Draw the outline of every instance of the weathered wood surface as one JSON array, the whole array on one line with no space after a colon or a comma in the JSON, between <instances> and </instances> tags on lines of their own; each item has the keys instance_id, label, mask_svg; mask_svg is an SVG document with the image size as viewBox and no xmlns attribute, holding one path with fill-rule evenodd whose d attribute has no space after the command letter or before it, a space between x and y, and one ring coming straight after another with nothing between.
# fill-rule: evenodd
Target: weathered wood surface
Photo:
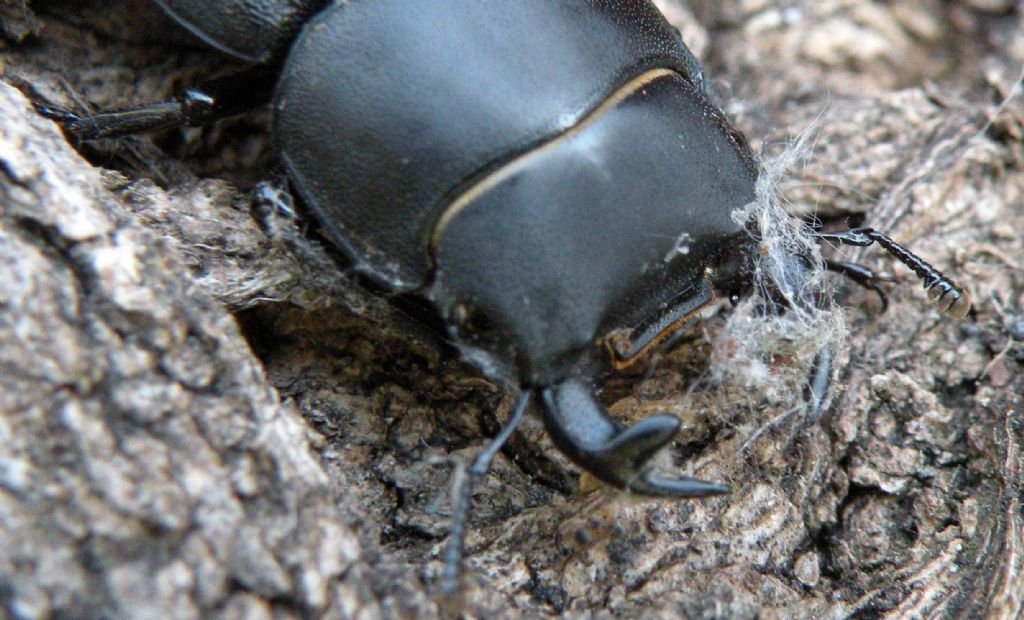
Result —
<instances>
[{"instance_id":1,"label":"weathered wood surface","mask_svg":"<svg viewBox=\"0 0 1024 620\"><path fill-rule=\"evenodd\" d=\"M84 159L51 123L33 114L24 92L64 106L107 108L153 99L223 66L218 56L177 46L187 40L144 0L2 2L0 16L0 419L0 609L9 617L430 617L443 613L429 593L446 532L448 462L469 457L493 434L511 402L438 347L378 322L388 311L333 271L328 254L282 222L279 237L269 237L247 213L244 191L272 165L264 113L195 130L83 146ZM639 502L610 493L567 494L576 476L532 423L517 436L477 494L465 612L478 617L879 617L1020 618L1024 609L1024 510L1022 506L1024 355L1024 129L1019 96L1000 108L1024 65L1024 23L1015 4L997 0L917 3L728 1L665 7L681 26L752 142L768 151L811 126L811 150L780 187L799 211L881 227L968 286L976 309L963 323L942 320L904 270L876 252L845 254L901 276L885 315L871 294L852 289L841 389L821 426L788 420L755 433L794 403L742 384L699 381L710 360L730 355L724 315L712 317L651 375L611 379L605 391L614 412L628 417L669 410L685 420L675 466L733 486L732 496L696 503Z\"/></svg>"}]
</instances>

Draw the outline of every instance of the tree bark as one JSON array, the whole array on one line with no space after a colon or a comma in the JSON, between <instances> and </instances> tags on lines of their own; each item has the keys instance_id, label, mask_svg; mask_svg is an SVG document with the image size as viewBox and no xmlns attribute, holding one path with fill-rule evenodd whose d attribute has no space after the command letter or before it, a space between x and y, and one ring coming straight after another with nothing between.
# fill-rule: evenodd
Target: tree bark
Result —
<instances>
[{"instance_id":1,"label":"tree bark","mask_svg":"<svg viewBox=\"0 0 1024 620\"><path fill-rule=\"evenodd\" d=\"M463 600L443 602L434 591L447 529L450 463L468 461L497 430L512 404L509 396L356 285L310 228L250 216L246 191L274 167L266 111L195 129L74 146L30 105L31 98L79 110L113 108L166 97L177 88L223 69L223 58L198 48L147 0L99 0L34 3L7 0L0 4L0 433L0 604L9 617L434 617L461 612L470 617L1017 618L1024 616L1023 394L1024 390L1024 120L1015 88L1024 59L1024 22L1015 3L992 0L880 4L868 1L660 3L701 56L726 108L768 161L787 139L810 135L801 159L777 183L795 213L876 227L909 246L971 291L975 308L963 322L942 318L904 268L879 252L826 251L898 275L885 313L872 292L844 287L848 329L834 399L819 425L790 414L800 393L777 393L752 376L755 366L773 376L802 371L785 354L746 360L727 312L712 315L650 372L611 377L603 394L614 414L627 418L669 411L684 421L667 466L731 485L732 495L700 502L641 501L605 490L578 492L575 473L532 419L514 438L474 496Z\"/></svg>"}]
</instances>

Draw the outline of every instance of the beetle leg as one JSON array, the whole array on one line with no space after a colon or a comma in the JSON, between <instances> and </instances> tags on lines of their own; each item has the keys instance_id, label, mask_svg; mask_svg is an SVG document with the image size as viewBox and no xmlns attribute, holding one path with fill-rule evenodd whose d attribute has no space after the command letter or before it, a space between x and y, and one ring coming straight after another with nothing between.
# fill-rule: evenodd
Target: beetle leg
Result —
<instances>
[{"instance_id":1,"label":"beetle leg","mask_svg":"<svg viewBox=\"0 0 1024 620\"><path fill-rule=\"evenodd\" d=\"M881 311L885 312L888 307L888 300L884 291L877 282L882 281L891 282L895 279L887 275L877 274L867 267L859 264L842 261L826 260L825 265L827 270L843 275L863 287L874 291L878 296L882 306Z\"/></svg>"},{"instance_id":2,"label":"beetle leg","mask_svg":"<svg viewBox=\"0 0 1024 620\"><path fill-rule=\"evenodd\" d=\"M38 113L61 124L68 135L80 140L90 140L120 136L176 126L199 126L255 108L269 102L276 79L276 69L261 65L245 71L206 82L196 87L187 89L180 95L169 100L127 109L83 115L36 102L34 106Z\"/></svg>"},{"instance_id":3,"label":"beetle leg","mask_svg":"<svg viewBox=\"0 0 1024 620\"><path fill-rule=\"evenodd\" d=\"M494 457L507 441L524 416L525 411L529 402L531 393L527 391L523 391L518 394L511 416L499 433L477 456L461 480L456 480L452 490L452 519L447 543L444 554L445 563L441 586L442 593L448 597L459 591L461 569L464 547L465 529L470 511L473 487L487 472Z\"/></svg>"},{"instance_id":4,"label":"beetle leg","mask_svg":"<svg viewBox=\"0 0 1024 620\"><path fill-rule=\"evenodd\" d=\"M971 307L969 294L949 278L905 247L897 243L886 235L871 228L864 227L850 230L834 232L816 232L812 235L823 240L838 242L842 244L863 247L877 243L885 250L913 271L922 281L930 301L937 302L942 313L954 319L963 319L967 314Z\"/></svg>"},{"instance_id":5,"label":"beetle leg","mask_svg":"<svg viewBox=\"0 0 1024 620\"><path fill-rule=\"evenodd\" d=\"M811 279L811 262L801 257L785 254L776 258L774 270L772 274L775 292L769 289L769 296L776 296L780 306L784 303L794 306L796 310L813 314L828 306L820 288L808 286ZM832 383L833 367L833 357L830 345L826 342L818 349L813 360L808 378L803 390L806 417L815 420L820 418L827 400ZM841 265L851 265L858 270L854 279L865 271L872 273L858 265L844 263Z\"/></svg>"},{"instance_id":6,"label":"beetle leg","mask_svg":"<svg viewBox=\"0 0 1024 620\"><path fill-rule=\"evenodd\" d=\"M817 353L813 362L808 382L804 388L804 399L807 404L806 417L812 420L817 420L821 417L823 405L825 402L832 383L832 373L833 369L832 354L828 347L822 347Z\"/></svg>"},{"instance_id":7,"label":"beetle leg","mask_svg":"<svg viewBox=\"0 0 1024 620\"><path fill-rule=\"evenodd\" d=\"M294 225L299 219L296 209L295 200L287 185L287 178L282 175L274 179L261 181L255 185L250 194L250 214L269 237L278 237L282 223Z\"/></svg>"},{"instance_id":8,"label":"beetle leg","mask_svg":"<svg viewBox=\"0 0 1024 620\"><path fill-rule=\"evenodd\" d=\"M684 497L701 497L728 493L728 488L722 485L688 478L664 478L653 474L649 461L654 454L669 443L679 428L679 421L672 415L659 415L648 417L625 429L610 418L595 397L591 387L576 379L569 379L563 383L543 389L541 393L546 428L556 445L578 465L599 479L613 486L647 496Z\"/></svg>"},{"instance_id":9,"label":"beetle leg","mask_svg":"<svg viewBox=\"0 0 1024 620\"><path fill-rule=\"evenodd\" d=\"M338 261L334 261L329 257L318 251L316 244L311 244L306 237L306 223L298 214L294 197L287 187L287 178L282 175L274 179L259 182L250 193L250 214L276 248L292 258L297 265L313 274L320 270L325 272L344 266Z\"/></svg>"}]
</instances>

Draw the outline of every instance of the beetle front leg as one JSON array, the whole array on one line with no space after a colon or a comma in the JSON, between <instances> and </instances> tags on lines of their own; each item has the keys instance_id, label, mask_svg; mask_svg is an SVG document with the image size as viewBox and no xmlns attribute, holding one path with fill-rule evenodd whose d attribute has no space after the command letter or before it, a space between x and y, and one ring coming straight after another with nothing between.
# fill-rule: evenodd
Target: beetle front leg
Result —
<instances>
[{"instance_id":1,"label":"beetle front leg","mask_svg":"<svg viewBox=\"0 0 1024 620\"><path fill-rule=\"evenodd\" d=\"M865 227L835 232L816 232L812 235L819 239L837 242L846 245L865 247L877 243L886 251L913 271L922 281L929 300L937 303L941 312L954 319L963 319L969 311L971 306L969 294L952 280L908 249L884 234L871 228Z\"/></svg>"},{"instance_id":2,"label":"beetle front leg","mask_svg":"<svg viewBox=\"0 0 1024 620\"><path fill-rule=\"evenodd\" d=\"M680 422L672 415L659 415L648 417L625 429L610 418L595 397L593 388L576 379L570 379L558 385L541 390L545 425L555 444L578 465L599 479L613 486L647 496L694 498L728 493L729 489L723 485L689 478L664 478L653 473L649 461L656 453L670 442L678 430Z\"/></svg>"}]
</instances>

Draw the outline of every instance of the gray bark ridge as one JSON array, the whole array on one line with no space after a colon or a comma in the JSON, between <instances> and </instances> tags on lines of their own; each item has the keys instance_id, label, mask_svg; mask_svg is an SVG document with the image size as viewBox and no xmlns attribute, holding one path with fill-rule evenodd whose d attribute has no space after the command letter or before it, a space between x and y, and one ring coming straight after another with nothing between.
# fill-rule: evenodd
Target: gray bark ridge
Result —
<instances>
[{"instance_id":1,"label":"gray bark ridge","mask_svg":"<svg viewBox=\"0 0 1024 620\"><path fill-rule=\"evenodd\" d=\"M227 311L194 286L180 258L151 233L136 226L103 186L97 170L79 158L53 124L38 117L20 92L0 82L0 180L0 442L0 588L7 612L16 617L196 617L211 609L232 610L245 617L267 616L275 599L300 611L321 610L348 598L367 604L356 590L345 592L345 577L361 554L360 543L339 517L345 481L329 478L311 444L311 432L293 406L281 403Z\"/></svg>"}]
</instances>

